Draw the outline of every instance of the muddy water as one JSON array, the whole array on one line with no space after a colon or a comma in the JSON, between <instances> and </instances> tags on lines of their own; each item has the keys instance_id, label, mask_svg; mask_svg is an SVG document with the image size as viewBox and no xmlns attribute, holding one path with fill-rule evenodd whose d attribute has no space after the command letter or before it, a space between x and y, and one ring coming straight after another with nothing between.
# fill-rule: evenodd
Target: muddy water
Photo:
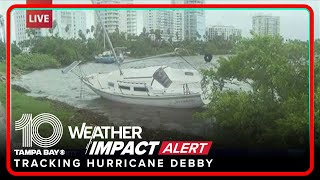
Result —
<instances>
[{"instance_id":1,"label":"muddy water","mask_svg":"<svg viewBox=\"0 0 320 180\"><path fill-rule=\"evenodd\" d=\"M49 70L36 71L22 76L18 79L14 80L13 83L31 90L28 95L36 97L46 97L50 99L57 100L79 108L84 108L92 110L92 111L102 113L109 118L110 121L116 125L136 125L154 129L176 130L185 133L189 133L201 136L206 136L211 134L212 123L211 120L196 120L192 117L194 112L198 112L203 110L203 108L195 109L176 109L153 107L149 107L126 104L114 102L101 98L87 87L83 85L77 77L72 73L66 74L62 74L60 69L47 69ZM139 68L154 65L170 65L171 67L182 68L191 68L189 64L177 57L178 58L157 58L150 60L143 61L126 64L123 65L123 68L130 67ZM106 64L89 63L81 65L81 69L87 74L98 72L108 72L119 69L113 64ZM192 66L198 69L207 68L214 65L218 57L215 57L210 63L206 64L202 57L187 57L186 60L192 64ZM88 118L88 124L90 121Z\"/></svg>"}]
</instances>

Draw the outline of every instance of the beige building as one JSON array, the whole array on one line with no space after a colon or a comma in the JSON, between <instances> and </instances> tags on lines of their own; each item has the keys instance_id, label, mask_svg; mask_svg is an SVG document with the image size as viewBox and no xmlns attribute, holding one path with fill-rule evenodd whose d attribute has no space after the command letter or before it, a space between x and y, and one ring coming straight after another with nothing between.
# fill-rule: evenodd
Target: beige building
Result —
<instances>
[{"instance_id":1,"label":"beige building","mask_svg":"<svg viewBox=\"0 0 320 180\"><path fill-rule=\"evenodd\" d=\"M279 16L265 15L254 15L252 19L252 32L258 35L269 35L273 36L281 34L280 33L280 18Z\"/></svg>"},{"instance_id":2,"label":"beige building","mask_svg":"<svg viewBox=\"0 0 320 180\"><path fill-rule=\"evenodd\" d=\"M206 32L206 39L208 40L212 40L216 38L214 37L223 37L224 40L229 40L234 37L241 37L241 30L236 28L232 26L225 26L219 25L215 25L213 26L208 28Z\"/></svg>"},{"instance_id":3,"label":"beige building","mask_svg":"<svg viewBox=\"0 0 320 180\"><path fill-rule=\"evenodd\" d=\"M119 28L119 32L123 32L127 34L128 35L137 35L137 11L131 10L107 10L103 11L98 11L98 13L102 22L109 33L111 33L115 32L116 28ZM95 4L133 4L134 0L93 0L94 5ZM96 26L100 23L97 17L95 15L95 26Z\"/></svg>"}]
</instances>

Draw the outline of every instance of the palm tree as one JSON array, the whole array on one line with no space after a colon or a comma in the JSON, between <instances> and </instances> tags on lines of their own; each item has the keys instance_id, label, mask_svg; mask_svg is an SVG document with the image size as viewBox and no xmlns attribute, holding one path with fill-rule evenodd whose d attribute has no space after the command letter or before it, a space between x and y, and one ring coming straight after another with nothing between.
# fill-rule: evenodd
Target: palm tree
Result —
<instances>
[{"instance_id":1,"label":"palm tree","mask_svg":"<svg viewBox=\"0 0 320 180\"><path fill-rule=\"evenodd\" d=\"M147 31L145 27L143 27L143 30L139 36L145 38L147 37Z\"/></svg>"},{"instance_id":2,"label":"palm tree","mask_svg":"<svg viewBox=\"0 0 320 180\"><path fill-rule=\"evenodd\" d=\"M197 40L198 39L201 39L201 36L197 30L196 35Z\"/></svg>"},{"instance_id":3,"label":"palm tree","mask_svg":"<svg viewBox=\"0 0 320 180\"><path fill-rule=\"evenodd\" d=\"M208 32L207 30L203 36L204 40L209 41L209 37Z\"/></svg>"},{"instance_id":4,"label":"palm tree","mask_svg":"<svg viewBox=\"0 0 320 180\"><path fill-rule=\"evenodd\" d=\"M114 32L117 34L115 35L118 35L120 34L119 28L117 25Z\"/></svg>"},{"instance_id":5,"label":"palm tree","mask_svg":"<svg viewBox=\"0 0 320 180\"><path fill-rule=\"evenodd\" d=\"M32 47L33 45L34 40L36 36L36 29L28 29L27 28L26 33L29 38L30 39L26 40L22 43L24 47Z\"/></svg>"},{"instance_id":6,"label":"palm tree","mask_svg":"<svg viewBox=\"0 0 320 180\"><path fill-rule=\"evenodd\" d=\"M34 38L36 34L36 30L34 29L27 29L26 32L28 37L30 38Z\"/></svg>"},{"instance_id":7,"label":"palm tree","mask_svg":"<svg viewBox=\"0 0 320 180\"><path fill-rule=\"evenodd\" d=\"M85 40L86 39L84 34L81 29L80 31L79 29L78 33L79 37L83 40Z\"/></svg>"},{"instance_id":8,"label":"palm tree","mask_svg":"<svg viewBox=\"0 0 320 180\"><path fill-rule=\"evenodd\" d=\"M179 34L180 33L176 32L176 40L179 41Z\"/></svg>"},{"instance_id":9,"label":"palm tree","mask_svg":"<svg viewBox=\"0 0 320 180\"><path fill-rule=\"evenodd\" d=\"M91 29L91 33L94 33L95 28L92 24Z\"/></svg>"},{"instance_id":10,"label":"palm tree","mask_svg":"<svg viewBox=\"0 0 320 180\"><path fill-rule=\"evenodd\" d=\"M91 33L90 29L86 29L86 36L88 39L89 36L90 31Z\"/></svg>"},{"instance_id":11,"label":"palm tree","mask_svg":"<svg viewBox=\"0 0 320 180\"><path fill-rule=\"evenodd\" d=\"M156 40L160 41L161 40L161 36L162 32L158 29L156 29L154 33L155 35Z\"/></svg>"},{"instance_id":12,"label":"palm tree","mask_svg":"<svg viewBox=\"0 0 320 180\"><path fill-rule=\"evenodd\" d=\"M147 28L143 27L143 34L145 35L147 30L145 29Z\"/></svg>"},{"instance_id":13,"label":"palm tree","mask_svg":"<svg viewBox=\"0 0 320 180\"><path fill-rule=\"evenodd\" d=\"M52 36L53 32L53 28L50 28L49 31L49 32Z\"/></svg>"},{"instance_id":14,"label":"palm tree","mask_svg":"<svg viewBox=\"0 0 320 180\"><path fill-rule=\"evenodd\" d=\"M56 19L55 21L54 19L52 28L49 29L49 32L52 36L54 31L58 25ZM56 36L58 33L57 31Z\"/></svg>"},{"instance_id":15,"label":"palm tree","mask_svg":"<svg viewBox=\"0 0 320 180\"><path fill-rule=\"evenodd\" d=\"M186 30L185 33L185 39L190 39L189 30Z\"/></svg>"},{"instance_id":16,"label":"palm tree","mask_svg":"<svg viewBox=\"0 0 320 180\"><path fill-rule=\"evenodd\" d=\"M70 25L68 24L65 28L65 32L68 33L70 29Z\"/></svg>"}]
</instances>

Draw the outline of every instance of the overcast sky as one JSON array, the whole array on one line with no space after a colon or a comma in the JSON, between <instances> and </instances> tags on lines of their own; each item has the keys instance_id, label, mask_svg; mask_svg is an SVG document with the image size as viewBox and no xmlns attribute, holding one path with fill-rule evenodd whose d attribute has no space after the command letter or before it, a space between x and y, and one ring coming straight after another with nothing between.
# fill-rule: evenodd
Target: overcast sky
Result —
<instances>
[{"instance_id":1,"label":"overcast sky","mask_svg":"<svg viewBox=\"0 0 320 180\"><path fill-rule=\"evenodd\" d=\"M284 38L289 39L299 39L304 40L308 39L309 34L309 30L308 25L309 15L307 11L303 10L266 10L268 9L260 10L219 10L214 9L210 10L206 10L206 23L207 27L213 25L231 25L242 30L242 36L248 36L250 31L252 27L252 16L256 14L270 14L280 16L280 33ZM293 3L302 4L302 3L310 5L313 9L315 13L315 37L319 39L320 29L319 31L320 12L320 1L316 0L283 0L285 1L273 0L264 1L258 0L249 0L245 1L241 0L234 0L230 1L222 0L207 0L206 3L261 3L265 4L270 3ZM0 14L6 16L6 12L7 8L14 4L24 4L26 0L0 0ZM89 0L79 0L75 1L69 0L53 0L54 4L63 3L74 3L89 4L92 2ZM170 0L136 0L135 3L170 3ZM138 34L142 31L143 26L142 17L142 12L138 10ZM93 23L93 15L92 11L87 11L87 26L90 27ZM14 34L12 38L15 39Z\"/></svg>"}]
</instances>

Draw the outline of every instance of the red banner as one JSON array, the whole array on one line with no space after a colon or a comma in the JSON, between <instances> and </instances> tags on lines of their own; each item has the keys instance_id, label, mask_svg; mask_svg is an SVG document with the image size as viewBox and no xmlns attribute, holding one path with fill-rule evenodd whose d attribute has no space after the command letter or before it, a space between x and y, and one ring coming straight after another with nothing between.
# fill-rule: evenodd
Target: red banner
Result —
<instances>
[{"instance_id":1,"label":"red banner","mask_svg":"<svg viewBox=\"0 0 320 180\"><path fill-rule=\"evenodd\" d=\"M211 147L212 143L211 141L163 141L160 148L159 155L208 155L209 151Z\"/></svg>"},{"instance_id":2,"label":"red banner","mask_svg":"<svg viewBox=\"0 0 320 180\"><path fill-rule=\"evenodd\" d=\"M26 27L29 28L52 28L53 20L52 14L52 10L27 10L26 13ZM52 4L52 0L27 0L26 3L29 4Z\"/></svg>"}]
</instances>

